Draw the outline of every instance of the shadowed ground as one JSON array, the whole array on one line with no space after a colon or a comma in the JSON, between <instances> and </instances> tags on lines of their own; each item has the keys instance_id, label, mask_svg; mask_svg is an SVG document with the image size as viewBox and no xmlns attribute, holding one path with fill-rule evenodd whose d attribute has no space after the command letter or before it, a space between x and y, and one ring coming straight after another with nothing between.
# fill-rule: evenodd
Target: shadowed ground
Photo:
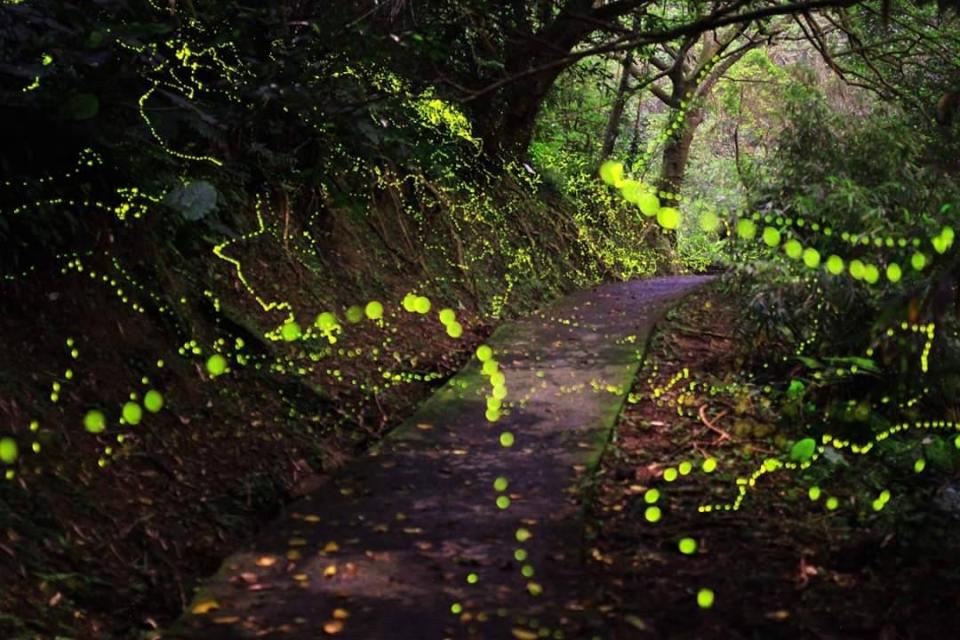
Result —
<instances>
[{"instance_id":1,"label":"shadowed ground","mask_svg":"<svg viewBox=\"0 0 960 640\"><path fill-rule=\"evenodd\" d=\"M605 285L571 295L536 315L501 327L488 341L507 379L507 412L494 424L484 416L490 387L476 360L455 376L374 452L354 462L309 496L291 505L288 514L269 528L250 549L227 558L218 574L205 583L189 611L165 638L316 638L328 635L367 640L382 639L590 637L590 594L580 592L582 565L581 479L596 462L640 364L647 338L657 318L679 297L708 280L696 277L676 277ZM502 475L510 484L502 495L494 489L494 480ZM512 447L501 446L502 431L516 436ZM509 496L511 505L501 510L495 502L498 495ZM519 548L528 555L521 563L514 555ZM524 564L533 569L532 577L520 574ZM519 528L532 536L518 542Z\"/></svg>"}]
</instances>

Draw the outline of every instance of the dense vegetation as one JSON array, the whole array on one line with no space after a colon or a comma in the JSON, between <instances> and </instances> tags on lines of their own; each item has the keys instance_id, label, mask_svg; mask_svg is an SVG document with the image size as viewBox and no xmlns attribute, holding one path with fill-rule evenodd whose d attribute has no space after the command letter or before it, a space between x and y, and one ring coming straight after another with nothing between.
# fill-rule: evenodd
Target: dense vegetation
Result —
<instances>
[{"instance_id":1,"label":"dense vegetation","mask_svg":"<svg viewBox=\"0 0 960 640\"><path fill-rule=\"evenodd\" d=\"M724 272L723 291L744 303L733 328L750 349L736 375L737 402L762 403L776 444L756 476L786 469L797 486L827 483L841 453L851 450L890 461L889 469L864 477L863 495L926 469L931 479L906 487L918 495L942 495L960 469L956 398L960 383L960 264L954 240L960 201L960 28L953 6L904 0L692 1L613 0L273 2L4 0L0 6L0 424L0 634L4 637L128 637L164 626L189 604L192 586L290 499L375 442L472 355L494 325L571 290L600 282L675 273Z\"/></svg>"}]
</instances>

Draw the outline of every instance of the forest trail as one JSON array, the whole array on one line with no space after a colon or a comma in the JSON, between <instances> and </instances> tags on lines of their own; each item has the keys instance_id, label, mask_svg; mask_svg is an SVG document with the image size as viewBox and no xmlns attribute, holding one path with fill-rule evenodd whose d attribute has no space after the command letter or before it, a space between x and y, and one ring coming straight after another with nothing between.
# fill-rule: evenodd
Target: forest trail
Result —
<instances>
[{"instance_id":1,"label":"forest trail","mask_svg":"<svg viewBox=\"0 0 960 640\"><path fill-rule=\"evenodd\" d=\"M596 462L640 366L647 339L656 321L678 298L710 280L702 277L672 277L605 285L578 292L525 319L502 326L487 340L507 380L506 413L494 424L484 418L490 386L476 358L439 390L375 451L351 463L309 496L295 503L245 551L232 555L201 589L186 615L163 637L190 639L247 638L317 638L326 635L367 640L392 639L583 637L588 595L579 591L583 549L580 492L574 490ZM495 489L496 478L505 478L510 485L501 493ZM501 433L514 434L513 446L503 446ZM498 495L511 499L506 510L497 506ZM529 578L520 573L524 565L534 570Z\"/></svg>"}]
</instances>

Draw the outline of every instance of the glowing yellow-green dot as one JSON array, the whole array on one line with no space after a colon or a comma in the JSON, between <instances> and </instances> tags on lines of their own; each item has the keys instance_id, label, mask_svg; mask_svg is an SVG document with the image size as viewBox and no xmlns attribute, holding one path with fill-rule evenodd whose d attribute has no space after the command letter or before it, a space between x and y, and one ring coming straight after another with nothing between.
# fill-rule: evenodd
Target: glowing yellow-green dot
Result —
<instances>
[{"instance_id":1,"label":"glowing yellow-green dot","mask_svg":"<svg viewBox=\"0 0 960 640\"><path fill-rule=\"evenodd\" d=\"M659 500L660 496L660 491L654 488L651 488L646 491L644 495L644 499L647 504L654 504Z\"/></svg>"},{"instance_id":2,"label":"glowing yellow-green dot","mask_svg":"<svg viewBox=\"0 0 960 640\"><path fill-rule=\"evenodd\" d=\"M430 312L431 306L431 302L428 297L422 296L418 296L415 301L414 305L414 309L416 313L424 315Z\"/></svg>"},{"instance_id":3,"label":"glowing yellow-green dot","mask_svg":"<svg viewBox=\"0 0 960 640\"><path fill-rule=\"evenodd\" d=\"M789 239L784 245L784 251L788 257L795 260L800 259L804 252L803 248L800 242L795 239Z\"/></svg>"},{"instance_id":4,"label":"glowing yellow-green dot","mask_svg":"<svg viewBox=\"0 0 960 640\"><path fill-rule=\"evenodd\" d=\"M960 435L959 435L954 439L955 448L960 449Z\"/></svg>"},{"instance_id":5,"label":"glowing yellow-green dot","mask_svg":"<svg viewBox=\"0 0 960 640\"><path fill-rule=\"evenodd\" d=\"M502 417L500 412L498 409L488 408L485 412L485 419L489 422L493 423L498 421Z\"/></svg>"},{"instance_id":6,"label":"glowing yellow-green dot","mask_svg":"<svg viewBox=\"0 0 960 640\"><path fill-rule=\"evenodd\" d=\"M714 212L709 211L702 213L699 220L700 228L706 232L715 232L720 226L720 217Z\"/></svg>"},{"instance_id":7,"label":"glowing yellow-green dot","mask_svg":"<svg viewBox=\"0 0 960 640\"><path fill-rule=\"evenodd\" d=\"M10 465L16 461L19 455L19 449L16 441L10 437L5 437L0 440L0 462Z\"/></svg>"},{"instance_id":8,"label":"glowing yellow-green dot","mask_svg":"<svg viewBox=\"0 0 960 640\"><path fill-rule=\"evenodd\" d=\"M543 589L541 585L535 582L529 582L527 585L527 589L529 593L533 596L538 596L542 594Z\"/></svg>"},{"instance_id":9,"label":"glowing yellow-green dot","mask_svg":"<svg viewBox=\"0 0 960 640\"><path fill-rule=\"evenodd\" d=\"M926 256L922 253L917 253L913 254L911 258L911 265L914 270L918 271L922 271L926 267L927 261Z\"/></svg>"},{"instance_id":10,"label":"glowing yellow-green dot","mask_svg":"<svg viewBox=\"0 0 960 640\"><path fill-rule=\"evenodd\" d=\"M504 476L500 476L495 479L493 484L494 488L497 492L505 492L509 485L508 479Z\"/></svg>"},{"instance_id":11,"label":"glowing yellow-green dot","mask_svg":"<svg viewBox=\"0 0 960 640\"><path fill-rule=\"evenodd\" d=\"M463 611L463 606L458 602L456 602L451 605L450 610L452 614L456 615L460 615Z\"/></svg>"},{"instance_id":12,"label":"glowing yellow-green dot","mask_svg":"<svg viewBox=\"0 0 960 640\"><path fill-rule=\"evenodd\" d=\"M926 460L923 458L918 458L915 462L913 467L915 473L920 473L924 471L926 467Z\"/></svg>"},{"instance_id":13,"label":"glowing yellow-green dot","mask_svg":"<svg viewBox=\"0 0 960 640\"><path fill-rule=\"evenodd\" d=\"M384 310L382 303L378 301L371 301L366 306L364 311L367 318L371 320L379 320L383 318Z\"/></svg>"},{"instance_id":14,"label":"glowing yellow-green dot","mask_svg":"<svg viewBox=\"0 0 960 640\"><path fill-rule=\"evenodd\" d=\"M891 263L891 264L887 266L886 273L887 279L892 283L897 283L901 279L902 275L902 271L899 265L895 263Z\"/></svg>"},{"instance_id":15,"label":"glowing yellow-green dot","mask_svg":"<svg viewBox=\"0 0 960 640\"><path fill-rule=\"evenodd\" d=\"M65 371L64 375L67 380L71 380L74 376L74 374L73 370L69 369Z\"/></svg>"},{"instance_id":16,"label":"glowing yellow-green dot","mask_svg":"<svg viewBox=\"0 0 960 640\"><path fill-rule=\"evenodd\" d=\"M698 606L702 609L708 609L712 607L715 601L715 595L712 589L706 588L701 588L698 592L696 597Z\"/></svg>"},{"instance_id":17,"label":"glowing yellow-green dot","mask_svg":"<svg viewBox=\"0 0 960 640\"><path fill-rule=\"evenodd\" d=\"M602 164L599 170L599 174L602 181L608 185L616 187L619 187L623 175L624 167L622 163L608 160Z\"/></svg>"},{"instance_id":18,"label":"glowing yellow-green dot","mask_svg":"<svg viewBox=\"0 0 960 640\"><path fill-rule=\"evenodd\" d=\"M663 479L667 482L672 482L676 480L678 476L678 472L676 468L671 467L664 470L663 475Z\"/></svg>"},{"instance_id":19,"label":"glowing yellow-green dot","mask_svg":"<svg viewBox=\"0 0 960 640\"><path fill-rule=\"evenodd\" d=\"M401 303L404 310L410 313L414 313L415 311L416 301L418 296L412 293L407 293L404 297Z\"/></svg>"},{"instance_id":20,"label":"glowing yellow-green dot","mask_svg":"<svg viewBox=\"0 0 960 640\"><path fill-rule=\"evenodd\" d=\"M843 259L836 255L830 255L826 262L826 267L829 273L833 275L840 275L844 270L844 263Z\"/></svg>"},{"instance_id":21,"label":"glowing yellow-green dot","mask_svg":"<svg viewBox=\"0 0 960 640\"><path fill-rule=\"evenodd\" d=\"M346 309L344 315L348 323L352 324L356 324L362 321L365 314L364 309L357 305L352 305Z\"/></svg>"},{"instance_id":22,"label":"glowing yellow-green dot","mask_svg":"<svg viewBox=\"0 0 960 640\"><path fill-rule=\"evenodd\" d=\"M91 410L84 416L84 425L87 431L94 434L103 432L106 428L106 419L103 413L97 410Z\"/></svg>"},{"instance_id":23,"label":"glowing yellow-green dot","mask_svg":"<svg viewBox=\"0 0 960 640\"><path fill-rule=\"evenodd\" d=\"M747 240L751 240L756 236L757 228L755 223L749 219L745 218L738 221L736 231L738 236L742 239Z\"/></svg>"},{"instance_id":24,"label":"glowing yellow-green dot","mask_svg":"<svg viewBox=\"0 0 960 640\"><path fill-rule=\"evenodd\" d=\"M482 366L481 371L484 375L491 376L499 370L499 366L496 360L489 359L489 360L484 361Z\"/></svg>"},{"instance_id":25,"label":"glowing yellow-green dot","mask_svg":"<svg viewBox=\"0 0 960 640\"><path fill-rule=\"evenodd\" d=\"M496 502L497 507L502 510L509 508L511 502L510 497L503 495L497 497Z\"/></svg>"},{"instance_id":26,"label":"glowing yellow-green dot","mask_svg":"<svg viewBox=\"0 0 960 640\"><path fill-rule=\"evenodd\" d=\"M292 320L286 322L281 329L281 336L285 342L293 342L300 338L302 334L301 328L297 322Z\"/></svg>"},{"instance_id":27,"label":"glowing yellow-green dot","mask_svg":"<svg viewBox=\"0 0 960 640\"><path fill-rule=\"evenodd\" d=\"M12 469L9 469L5 471L5 479L9 480L13 480L16 476L16 472Z\"/></svg>"},{"instance_id":28,"label":"glowing yellow-green dot","mask_svg":"<svg viewBox=\"0 0 960 640\"><path fill-rule=\"evenodd\" d=\"M125 422L130 425L136 425L140 423L142 419L142 410L139 404L135 402L127 402L122 409L122 415Z\"/></svg>"},{"instance_id":29,"label":"glowing yellow-green dot","mask_svg":"<svg viewBox=\"0 0 960 640\"><path fill-rule=\"evenodd\" d=\"M648 522L655 523L660 520L662 516L662 512L660 508L656 506L650 506L646 508L644 516Z\"/></svg>"},{"instance_id":30,"label":"glowing yellow-green dot","mask_svg":"<svg viewBox=\"0 0 960 640\"><path fill-rule=\"evenodd\" d=\"M328 332L334 329L338 324L336 316L334 313L328 311L318 314L318 315L314 322L315 327L325 332Z\"/></svg>"},{"instance_id":31,"label":"glowing yellow-green dot","mask_svg":"<svg viewBox=\"0 0 960 640\"><path fill-rule=\"evenodd\" d=\"M818 267L820 263L820 254L815 248L806 248L803 252L802 256L804 264L811 269Z\"/></svg>"},{"instance_id":32,"label":"glowing yellow-green dot","mask_svg":"<svg viewBox=\"0 0 960 640\"><path fill-rule=\"evenodd\" d=\"M35 420L32 420L29 426L29 429L31 432L35 432L39 430L40 424L39 426L39 421Z\"/></svg>"},{"instance_id":33,"label":"glowing yellow-green dot","mask_svg":"<svg viewBox=\"0 0 960 640\"><path fill-rule=\"evenodd\" d=\"M476 356L478 360L485 363L491 360L493 356L493 351L491 347L484 344L479 346L476 350Z\"/></svg>"},{"instance_id":34,"label":"glowing yellow-green dot","mask_svg":"<svg viewBox=\"0 0 960 640\"><path fill-rule=\"evenodd\" d=\"M164 407L164 400L162 394L155 390L149 390L144 396L143 403L145 408L152 413L157 413Z\"/></svg>"},{"instance_id":35,"label":"glowing yellow-green dot","mask_svg":"<svg viewBox=\"0 0 960 640\"><path fill-rule=\"evenodd\" d=\"M808 496L811 501L817 501L821 496L821 489L817 486L811 486L808 491Z\"/></svg>"},{"instance_id":36,"label":"glowing yellow-green dot","mask_svg":"<svg viewBox=\"0 0 960 640\"><path fill-rule=\"evenodd\" d=\"M672 230L677 229L680 225L681 219L681 215L679 210L673 207L662 207L657 213L657 221L659 225L665 229Z\"/></svg>"},{"instance_id":37,"label":"glowing yellow-green dot","mask_svg":"<svg viewBox=\"0 0 960 640\"><path fill-rule=\"evenodd\" d=\"M871 502L872 507L875 511L879 511L883 509L885 505L885 503L878 499L876 499Z\"/></svg>"},{"instance_id":38,"label":"glowing yellow-green dot","mask_svg":"<svg viewBox=\"0 0 960 640\"><path fill-rule=\"evenodd\" d=\"M503 385L497 385L492 388L492 396L497 399L502 400L507 396L507 388Z\"/></svg>"},{"instance_id":39,"label":"glowing yellow-green dot","mask_svg":"<svg viewBox=\"0 0 960 640\"><path fill-rule=\"evenodd\" d=\"M532 565L526 564L521 569L521 574L526 578L532 578L535 574L535 570Z\"/></svg>"},{"instance_id":40,"label":"glowing yellow-green dot","mask_svg":"<svg viewBox=\"0 0 960 640\"><path fill-rule=\"evenodd\" d=\"M447 325L455 321L456 317L455 313L451 308L445 308L440 310L438 316L440 321L443 325Z\"/></svg>"},{"instance_id":41,"label":"glowing yellow-green dot","mask_svg":"<svg viewBox=\"0 0 960 640\"><path fill-rule=\"evenodd\" d=\"M839 506L839 500L835 497L829 497L826 501L826 508L829 510L836 510Z\"/></svg>"},{"instance_id":42,"label":"glowing yellow-green dot","mask_svg":"<svg viewBox=\"0 0 960 640\"><path fill-rule=\"evenodd\" d=\"M508 448L513 446L515 441L514 436L511 432L502 432L499 437L499 440L502 447Z\"/></svg>"},{"instance_id":43,"label":"glowing yellow-green dot","mask_svg":"<svg viewBox=\"0 0 960 640\"><path fill-rule=\"evenodd\" d=\"M33 452L38 454L41 450L41 444L38 442L34 441L31 446Z\"/></svg>"},{"instance_id":44,"label":"glowing yellow-green dot","mask_svg":"<svg viewBox=\"0 0 960 640\"><path fill-rule=\"evenodd\" d=\"M879 269L875 265L869 264L864 267L863 275L863 279L869 284L875 284L879 279Z\"/></svg>"},{"instance_id":45,"label":"glowing yellow-green dot","mask_svg":"<svg viewBox=\"0 0 960 640\"><path fill-rule=\"evenodd\" d=\"M679 540L678 547L681 553L688 555L695 553L698 547L697 543L695 539L688 537L686 537Z\"/></svg>"},{"instance_id":46,"label":"glowing yellow-green dot","mask_svg":"<svg viewBox=\"0 0 960 640\"><path fill-rule=\"evenodd\" d=\"M527 529L522 527L517 529L515 533L515 537L517 541L522 543L532 538L533 534Z\"/></svg>"},{"instance_id":47,"label":"glowing yellow-green dot","mask_svg":"<svg viewBox=\"0 0 960 640\"><path fill-rule=\"evenodd\" d=\"M717 466L717 460L714 458L708 458L703 461L702 466L702 470L706 473L711 473L716 470Z\"/></svg>"},{"instance_id":48,"label":"glowing yellow-green dot","mask_svg":"<svg viewBox=\"0 0 960 640\"><path fill-rule=\"evenodd\" d=\"M446 325L446 332L448 336L455 339L461 337L463 333L463 329L461 324L455 321L453 321Z\"/></svg>"},{"instance_id":49,"label":"glowing yellow-green dot","mask_svg":"<svg viewBox=\"0 0 960 640\"><path fill-rule=\"evenodd\" d=\"M779 230L774 227L768 227L770 226L764 228L762 236L763 242L770 247L776 247L780 244L781 238L781 234Z\"/></svg>"},{"instance_id":50,"label":"glowing yellow-green dot","mask_svg":"<svg viewBox=\"0 0 960 640\"><path fill-rule=\"evenodd\" d=\"M679 463L678 468L679 474L683 476L688 475L692 470L692 464L687 461Z\"/></svg>"},{"instance_id":51,"label":"glowing yellow-green dot","mask_svg":"<svg viewBox=\"0 0 960 640\"><path fill-rule=\"evenodd\" d=\"M468 584L476 584L479 580L479 576L475 573L469 573L467 576L466 580Z\"/></svg>"},{"instance_id":52,"label":"glowing yellow-green dot","mask_svg":"<svg viewBox=\"0 0 960 640\"><path fill-rule=\"evenodd\" d=\"M850 262L849 267L850 274L854 279L859 280L864 277L865 269L865 265L859 259L855 259Z\"/></svg>"},{"instance_id":53,"label":"glowing yellow-green dot","mask_svg":"<svg viewBox=\"0 0 960 640\"><path fill-rule=\"evenodd\" d=\"M206 361L206 368L211 377L216 377L226 372L228 363L225 357L220 354L214 354Z\"/></svg>"}]
</instances>

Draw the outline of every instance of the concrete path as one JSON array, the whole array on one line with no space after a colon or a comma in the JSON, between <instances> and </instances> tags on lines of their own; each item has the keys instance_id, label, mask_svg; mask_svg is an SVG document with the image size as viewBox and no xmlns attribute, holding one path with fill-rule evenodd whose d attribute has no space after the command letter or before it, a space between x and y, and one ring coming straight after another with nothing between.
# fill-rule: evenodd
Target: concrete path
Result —
<instances>
[{"instance_id":1,"label":"concrete path","mask_svg":"<svg viewBox=\"0 0 960 640\"><path fill-rule=\"evenodd\" d=\"M679 297L706 282L706 278L676 277L605 285L576 293L529 318L500 327L488 341L509 388L503 416L493 424L484 417L491 385L474 359L375 451L351 464L324 486L296 504L247 551L229 557L217 575L207 581L180 622L162 637L202 640L233 638L321 638L328 635L361 640L430 640L446 638L591 638L589 596L578 589L584 549L578 486L602 450L639 367L647 339L656 320ZM496 491L494 482L502 476L509 484L505 491ZM503 446L501 433L513 434L513 446Z\"/></svg>"}]
</instances>

